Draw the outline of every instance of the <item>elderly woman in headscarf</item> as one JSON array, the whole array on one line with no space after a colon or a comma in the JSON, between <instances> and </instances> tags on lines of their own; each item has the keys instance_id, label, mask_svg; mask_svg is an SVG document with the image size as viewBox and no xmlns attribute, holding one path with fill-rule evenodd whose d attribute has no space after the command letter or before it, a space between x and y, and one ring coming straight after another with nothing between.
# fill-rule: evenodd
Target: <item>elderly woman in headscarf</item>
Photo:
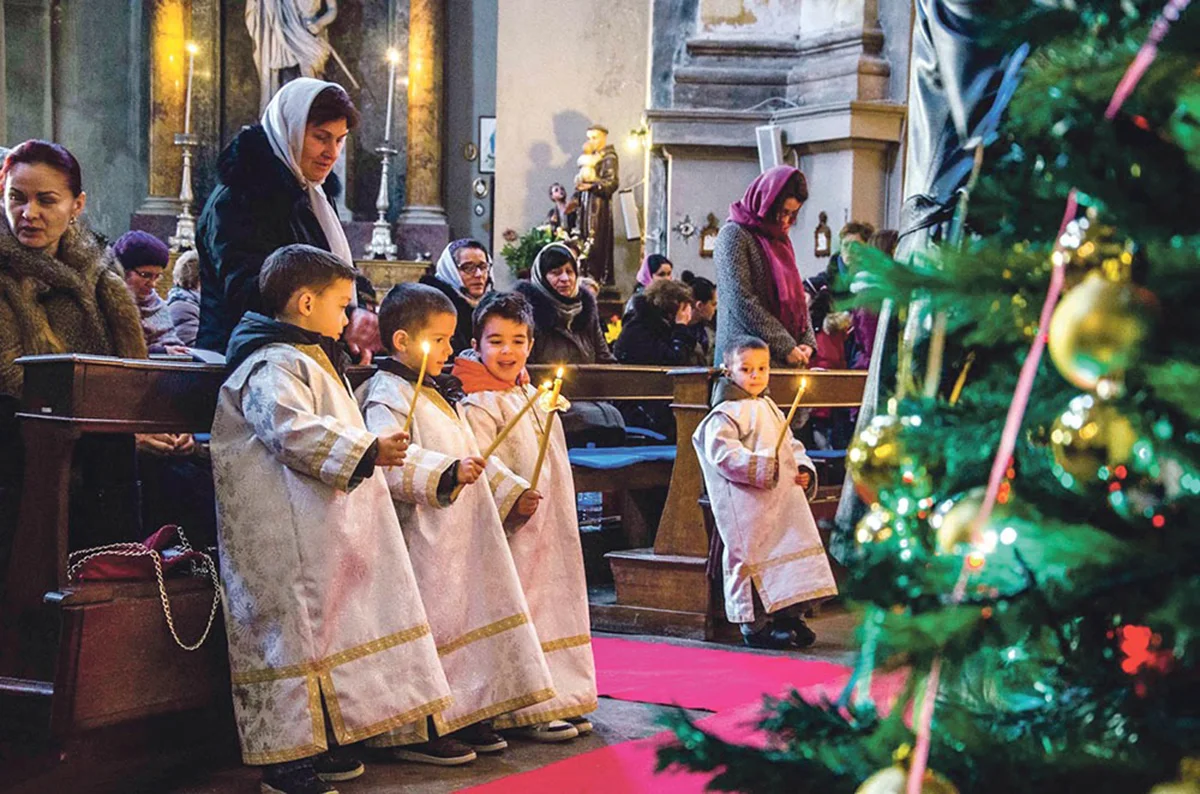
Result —
<instances>
[{"instance_id":1,"label":"elderly woman in headscarf","mask_svg":"<svg viewBox=\"0 0 1200 794\"><path fill-rule=\"evenodd\" d=\"M789 233L808 194L805 176L795 167L780 165L763 172L748 187L742 199L731 205L729 219L719 232L714 250L717 289L722 298L717 307L715 361L721 361L726 347L733 338L745 335L757 336L767 342L775 366L805 366L815 350L815 337L810 321L805 292L789 237Z\"/></svg>"},{"instance_id":2,"label":"elderly woman in headscarf","mask_svg":"<svg viewBox=\"0 0 1200 794\"><path fill-rule=\"evenodd\" d=\"M443 251L436 264L434 275L422 276L420 283L436 288L450 299L457 312L457 326L450 343L455 357L463 350L471 348L473 311L493 286L491 274L492 262L485 245L473 239L463 238L451 242Z\"/></svg>"},{"instance_id":3,"label":"elderly woman in headscarf","mask_svg":"<svg viewBox=\"0 0 1200 794\"><path fill-rule=\"evenodd\" d=\"M124 271L125 282L138 307L143 333L150 353L166 353L188 355L188 350L177 334L168 303L158 294L157 287L169 262L169 248L161 240L145 231L134 230L125 233L113 244L112 250Z\"/></svg>"},{"instance_id":4,"label":"elderly woman in headscarf","mask_svg":"<svg viewBox=\"0 0 1200 794\"><path fill-rule=\"evenodd\" d=\"M265 259L273 251L288 244L305 243L329 251L351 265L354 259L333 202L341 188L332 172L350 131L358 125L360 116L346 92L339 85L310 78L299 78L284 85L270 101L259 124L243 128L223 151L217 165L219 183L210 196L197 223L197 245L201 266L202 302L197 347L224 353L232 331L245 311L262 311L257 279ZM352 350L369 362L371 352L379 349L377 315L365 310L354 310L343 338Z\"/></svg>"},{"instance_id":5,"label":"elderly woman in headscarf","mask_svg":"<svg viewBox=\"0 0 1200 794\"><path fill-rule=\"evenodd\" d=\"M595 297L579 286L579 259L572 247L556 241L544 247L534 259L529 282L517 282L515 289L527 298L533 307L535 323L533 349L528 362L538 364L605 364L618 363L605 341ZM625 435L624 422L616 408L609 404L573 401L572 408L562 417L569 446L592 442L602 445L622 444Z\"/></svg>"}]
</instances>

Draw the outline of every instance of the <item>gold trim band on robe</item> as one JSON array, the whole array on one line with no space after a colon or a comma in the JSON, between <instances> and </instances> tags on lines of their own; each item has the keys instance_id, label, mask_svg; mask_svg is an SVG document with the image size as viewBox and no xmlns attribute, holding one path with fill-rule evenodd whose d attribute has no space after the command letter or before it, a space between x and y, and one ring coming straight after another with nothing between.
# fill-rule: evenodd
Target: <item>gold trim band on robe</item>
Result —
<instances>
[{"instance_id":1,"label":"gold trim band on robe","mask_svg":"<svg viewBox=\"0 0 1200 794\"><path fill-rule=\"evenodd\" d=\"M598 703L595 699L576 706L567 706L556 709L521 715L506 714L494 720L493 726L496 730L524 727L552 721L580 717L593 712L598 708Z\"/></svg>"},{"instance_id":2,"label":"gold trim band on robe","mask_svg":"<svg viewBox=\"0 0 1200 794\"><path fill-rule=\"evenodd\" d=\"M820 545L757 563L747 563L741 567L746 574L753 576L771 568L801 559L824 554L826 550Z\"/></svg>"},{"instance_id":3,"label":"gold trim band on robe","mask_svg":"<svg viewBox=\"0 0 1200 794\"><path fill-rule=\"evenodd\" d=\"M337 652L319 661L302 663L278 668L267 668L231 673L231 680L234 685L242 685L262 683L317 674L328 671L334 667L365 657L417 639L431 632L429 624L423 624Z\"/></svg>"},{"instance_id":4,"label":"gold trim band on robe","mask_svg":"<svg viewBox=\"0 0 1200 794\"><path fill-rule=\"evenodd\" d=\"M769 603L763 598L763 607L769 614L800 603L836 596L838 592L836 587L825 587L804 592L789 598L781 602L773 602ZM763 588L759 574L753 574L752 579L761 600L763 596Z\"/></svg>"},{"instance_id":5,"label":"gold trim band on robe","mask_svg":"<svg viewBox=\"0 0 1200 794\"><path fill-rule=\"evenodd\" d=\"M523 613L519 613L471 631L437 647L438 656L446 656L465 647L470 644L493 636L521 625L529 623L529 617Z\"/></svg>"},{"instance_id":6,"label":"gold trim band on robe","mask_svg":"<svg viewBox=\"0 0 1200 794\"><path fill-rule=\"evenodd\" d=\"M587 645L591 643L591 636L586 634L581 634L557 639L541 643L542 653L549 653L565 649Z\"/></svg>"},{"instance_id":7,"label":"gold trim band on robe","mask_svg":"<svg viewBox=\"0 0 1200 794\"><path fill-rule=\"evenodd\" d=\"M451 722L446 722L439 713L432 716L439 735L445 735L467 726L511 711L515 711L554 698L556 693L552 688L547 688L498 703L457 718Z\"/></svg>"}]
</instances>

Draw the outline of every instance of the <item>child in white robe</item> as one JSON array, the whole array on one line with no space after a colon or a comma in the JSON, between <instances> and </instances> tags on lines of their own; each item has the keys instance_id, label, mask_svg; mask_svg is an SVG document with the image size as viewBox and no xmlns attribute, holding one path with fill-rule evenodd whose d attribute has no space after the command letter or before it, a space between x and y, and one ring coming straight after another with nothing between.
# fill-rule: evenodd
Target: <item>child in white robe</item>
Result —
<instances>
[{"instance_id":1,"label":"child in white robe","mask_svg":"<svg viewBox=\"0 0 1200 794\"><path fill-rule=\"evenodd\" d=\"M494 453L498 473L489 480L509 532L509 544L554 681L556 699L497 718L495 726L519 728L532 739L553 735L562 719L584 734L593 728L585 715L597 709L597 693L583 557L576 513L576 497L561 420L554 420L537 492L529 490L541 439L549 418L544 406L537 403L519 420ZM529 302L518 293L493 293L474 312L474 349L459 354L454 369L468 392L462 407L480 445L487 448L521 411L537 390L529 384L524 368L532 346L533 316Z\"/></svg>"},{"instance_id":2,"label":"child in white robe","mask_svg":"<svg viewBox=\"0 0 1200 794\"><path fill-rule=\"evenodd\" d=\"M722 562L727 620L740 625L745 644L755 647L800 648L813 644L816 636L803 620L802 608L837 594L836 585L806 495L816 494L816 473L802 443L787 428L782 443L776 448L787 418L765 392L769 378L770 356L766 342L753 337L741 337L728 345L724 364L729 376L721 378L714 389L712 412L699 424L693 438L718 531L724 546Z\"/></svg>"},{"instance_id":3,"label":"child in white robe","mask_svg":"<svg viewBox=\"0 0 1200 794\"><path fill-rule=\"evenodd\" d=\"M380 370L356 392L370 430L384 435L399 430L412 410L411 441L404 467L385 472L454 701L427 726L424 720L371 742L376 746L390 746L394 758L443 765L457 762L456 751L498 752L508 745L485 721L504 713L552 699L553 685L491 491L480 477L494 476L495 466L484 461L471 431L455 404L462 394L453 376L436 377L450 356L457 318L453 304L440 290L417 284L400 284L390 291L380 306L380 334L391 356L377 360ZM429 345L426 377L416 397L415 386L423 361L422 343Z\"/></svg>"},{"instance_id":4,"label":"child in white robe","mask_svg":"<svg viewBox=\"0 0 1200 794\"><path fill-rule=\"evenodd\" d=\"M327 723L339 745L354 743L448 707L450 695L383 475L376 466L403 468L406 437L393 431L379 436L368 431L343 373L345 358L335 340L347 323L345 309L353 296L355 271L339 258L309 245L283 247L267 258L259 278L263 310L273 316L248 312L234 331L228 348L229 376L221 389L212 430L211 454L217 498L220 556L235 715L245 763L265 766L262 790L279 794L335 792L328 780L348 780L363 772L359 760L327 753Z\"/></svg>"}]
</instances>

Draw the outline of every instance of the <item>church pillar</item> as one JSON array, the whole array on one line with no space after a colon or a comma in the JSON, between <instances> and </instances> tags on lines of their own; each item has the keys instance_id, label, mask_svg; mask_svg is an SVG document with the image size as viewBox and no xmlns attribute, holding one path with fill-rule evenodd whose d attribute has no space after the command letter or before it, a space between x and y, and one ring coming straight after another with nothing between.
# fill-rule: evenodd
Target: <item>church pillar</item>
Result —
<instances>
[{"instance_id":1,"label":"church pillar","mask_svg":"<svg viewBox=\"0 0 1200 794\"><path fill-rule=\"evenodd\" d=\"M410 0L408 76L407 159L405 205L397 221L399 255L403 259L436 258L448 242L449 231L442 195L443 158L442 141L443 89L443 57L445 37L445 15L444 0Z\"/></svg>"},{"instance_id":2,"label":"church pillar","mask_svg":"<svg viewBox=\"0 0 1200 794\"><path fill-rule=\"evenodd\" d=\"M180 210L181 152L174 144L174 135L183 131L188 55L185 47L190 27L191 8L188 0L151 0L144 5L150 20L148 56L150 68L150 108L148 131L148 195L131 220L131 228L147 230L164 240L174 233L176 217Z\"/></svg>"}]
</instances>

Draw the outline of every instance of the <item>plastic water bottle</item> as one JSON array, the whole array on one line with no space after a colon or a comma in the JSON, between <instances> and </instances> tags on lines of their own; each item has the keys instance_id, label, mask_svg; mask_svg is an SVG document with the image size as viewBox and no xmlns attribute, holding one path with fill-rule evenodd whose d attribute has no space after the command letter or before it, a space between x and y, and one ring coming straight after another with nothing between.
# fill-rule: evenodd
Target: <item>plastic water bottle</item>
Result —
<instances>
[{"instance_id":1,"label":"plastic water bottle","mask_svg":"<svg viewBox=\"0 0 1200 794\"><path fill-rule=\"evenodd\" d=\"M603 495L599 492L582 492L577 494L577 515L581 531L594 531L600 528L603 512Z\"/></svg>"}]
</instances>

